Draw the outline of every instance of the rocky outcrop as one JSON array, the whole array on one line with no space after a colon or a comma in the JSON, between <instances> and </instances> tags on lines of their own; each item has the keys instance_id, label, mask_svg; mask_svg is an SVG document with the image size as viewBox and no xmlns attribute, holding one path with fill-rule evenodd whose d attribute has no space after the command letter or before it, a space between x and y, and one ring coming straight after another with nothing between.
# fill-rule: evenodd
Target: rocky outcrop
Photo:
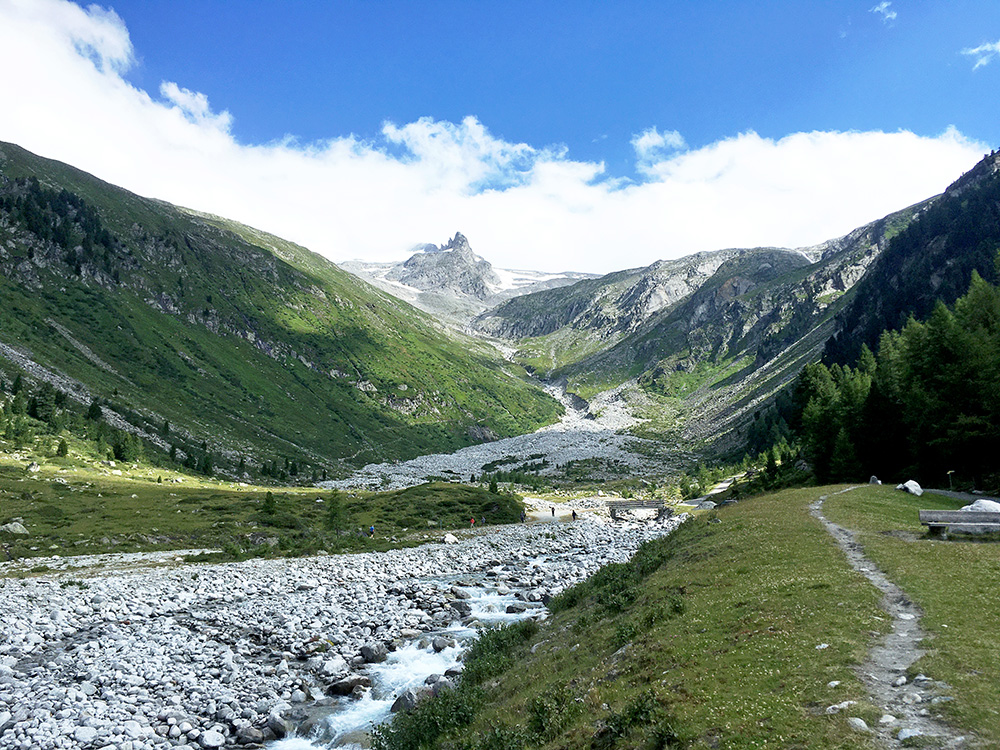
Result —
<instances>
[{"instance_id":1,"label":"rocky outcrop","mask_svg":"<svg viewBox=\"0 0 1000 750\"><path fill-rule=\"evenodd\" d=\"M502 284L491 264L473 252L465 236L457 232L447 244L414 254L409 259L386 274L386 278L419 290L443 291L484 300L491 296Z\"/></svg>"}]
</instances>

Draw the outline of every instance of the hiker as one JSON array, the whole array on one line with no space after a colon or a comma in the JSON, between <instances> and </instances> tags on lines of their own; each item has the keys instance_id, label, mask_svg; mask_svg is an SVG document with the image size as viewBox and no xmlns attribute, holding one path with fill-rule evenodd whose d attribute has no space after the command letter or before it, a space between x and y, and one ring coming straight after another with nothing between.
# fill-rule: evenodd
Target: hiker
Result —
<instances>
[{"instance_id":1,"label":"hiker","mask_svg":"<svg viewBox=\"0 0 1000 750\"><path fill-rule=\"evenodd\" d=\"M526 520L526 512L522 509L520 516L521 523L524 523Z\"/></svg>"},{"instance_id":2,"label":"hiker","mask_svg":"<svg viewBox=\"0 0 1000 750\"><path fill-rule=\"evenodd\" d=\"M375 529L374 525L371 525L369 529L369 537L374 538L375 530Z\"/></svg>"},{"instance_id":3,"label":"hiker","mask_svg":"<svg viewBox=\"0 0 1000 750\"><path fill-rule=\"evenodd\" d=\"M470 520L470 528L474 528L475 524L475 517L473 516Z\"/></svg>"},{"instance_id":4,"label":"hiker","mask_svg":"<svg viewBox=\"0 0 1000 750\"><path fill-rule=\"evenodd\" d=\"M576 521L578 517L575 509L573 509L572 512L572 520L575 521Z\"/></svg>"},{"instance_id":5,"label":"hiker","mask_svg":"<svg viewBox=\"0 0 1000 750\"><path fill-rule=\"evenodd\" d=\"M553 506L551 506L551 513L552 517L555 517L555 507Z\"/></svg>"}]
</instances>

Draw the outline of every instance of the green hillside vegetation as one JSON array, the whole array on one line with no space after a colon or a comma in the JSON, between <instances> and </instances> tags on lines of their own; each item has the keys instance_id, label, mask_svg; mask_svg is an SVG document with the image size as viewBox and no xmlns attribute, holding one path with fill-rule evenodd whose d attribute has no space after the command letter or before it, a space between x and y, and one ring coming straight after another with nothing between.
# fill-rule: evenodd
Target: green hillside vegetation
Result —
<instances>
[{"instance_id":1,"label":"green hillside vegetation","mask_svg":"<svg viewBox=\"0 0 1000 750\"><path fill-rule=\"evenodd\" d=\"M855 672L872 646L891 627L876 589L850 567L834 541L808 511L808 503L827 493L824 514L859 532L866 549L927 613L924 624L934 638L927 654L910 668L910 677L922 672L950 684L953 701L932 705L931 710L992 746L1000 740L995 706L1000 698L1000 667L987 633L1000 614L1000 602L989 594L1000 582L993 545L928 540L917 523L917 508L956 508L956 501L925 496L919 499L884 487L865 487L834 495L838 488L800 489L750 499L689 521L670 537L645 544L629 563L612 565L553 600L551 618L540 625L527 623L487 634L470 652L459 689L427 701L382 730L374 746L383 750L410 748L677 748L727 750L750 748L874 748L875 738L849 729L847 715L876 725L883 710L871 703ZM847 713L827 714L826 707L849 700L858 701ZM937 746L925 737L921 746Z\"/></svg>"},{"instance_id":2,"label":"green hillside vegetation","mask_svg":"<svg viewBox=\"0 0 1000 750\"><path fill-rule=\"evenodd\" d=\"M55 440L41 440L19 451L0 454L0 526L19 518L29 535L0 532L0 545L7 560L43 556L206 548L220 551L203 559L219 560L341 552L381 550L439 539L444 530L467 528L470 516L492 524L518 521L522 506L518 495L488 492L485 488L438 482L393 492L340 493L309 488L267 487L215 480L137 461L98 460L85 441L64 437L65 455L61 455ZM372 524L377 530L373 539L366 532ZM37 471L27 470L31 462L39 464Z\"/></svg>"},{"instance_id":3,"label":"green hillside vegetation","mask_svg":"<svg viewBox=\"0 0 1000 750\"><path fill-rule=\"evenodd\" d=\"M910 319L900 331L884 332L875 355L865 347L855 367L817 364L808 366L798 381L791 421L820 482L860 480L874 473L880 476L912 476L923 482L993 491L1000 489L1000 307L1000 289L984 281L974 270L971 287L950 309L939 302L925 323Z\"/></svg>"},{"instance_id":4,"label":"green hillside vegetation","mask_svg":"<svg viewBox=\"0 0 1000 750\"><path fill-rule=\"evenodd\" d=\"M939 301L949 305L966 292L973 272L996 284L1000 279L994 261L1000 242L1000 171L996 168L1000 155L994 151L953 184L941 197L920 211L918 219L895 231L883 254L858 284L855 300L840 317L838 333L828 343L824 357L828 363L851 364L856 360L863 345L875 349L884 329L900 329L909 318L927 319Z\"/></svg>"},{"instance_id":5,"label":"green hillside vegetation","mask_svg":"<svg viewBox=\"0 0 1000 750\"><path fill-rule=\"evenodd\" d=\"M28 354L32 360L75 381L148 434L156 434L165 421L175 430L164 442L207 442L219 466L234 470L241 458L250 469L287 461L337 474L364 463L457 448L490 434L501 436L522 433L555 419L561 407L481 343L446 336L429 317L367 285L307 250L250 228L135 196L62 164L39 158L15 146L0 144L0 341ZM4 365L11 380L16 368Z\"/></svg>"}]
</instances>

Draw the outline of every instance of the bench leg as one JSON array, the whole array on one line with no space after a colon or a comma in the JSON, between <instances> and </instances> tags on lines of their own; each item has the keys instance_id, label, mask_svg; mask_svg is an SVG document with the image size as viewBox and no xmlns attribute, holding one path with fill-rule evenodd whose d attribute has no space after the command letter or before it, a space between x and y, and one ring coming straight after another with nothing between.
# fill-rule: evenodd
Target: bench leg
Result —
<instances>
[{"instance_id":1,"label":"bench leg","mask_svg":"<svg viewBox=\"0 0 1000 750\"><path fill-rule=\"evenodd\" d=\"M944 525L929 525L929 535L934 538L944 540L947 538L947 527Z\"/></svg>"}]
</instances>

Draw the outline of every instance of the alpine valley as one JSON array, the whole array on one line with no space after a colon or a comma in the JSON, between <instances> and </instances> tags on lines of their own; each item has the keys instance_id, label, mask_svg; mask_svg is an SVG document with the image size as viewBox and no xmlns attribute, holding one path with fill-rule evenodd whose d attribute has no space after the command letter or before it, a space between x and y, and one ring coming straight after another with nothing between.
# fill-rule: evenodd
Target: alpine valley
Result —
<instances>
[{"instance_id":1,"label":"alpine valley","mask_svg":"<svg viewBox=\"0 0 1000 750\"><path fill-rule=\"evenodd\" d=\"M108 421L182 462L210 460L214 469L233 475L293 463L300 477L342 478L365 464L399 461L524 434L558 420L566 405L594 419L610 395L635 419L622 423L671 469L681 469L698 457L740 455L755 421L808 363L875 341L882 330L927 313L938 299L949 304L966 290L973 270L989 280L996 278L998 159L993 153L941 194L811 248L724 248L597 277L583 273L548 274L497 269L476 254L460 232L442 246L422 245L402 264L345 263L341 268L302 247L232 221L133 195L68 166L4 143L0 147L0 354L4 377L46 382L81 404L99 404Z\"/></svg>"}]
</instances>

